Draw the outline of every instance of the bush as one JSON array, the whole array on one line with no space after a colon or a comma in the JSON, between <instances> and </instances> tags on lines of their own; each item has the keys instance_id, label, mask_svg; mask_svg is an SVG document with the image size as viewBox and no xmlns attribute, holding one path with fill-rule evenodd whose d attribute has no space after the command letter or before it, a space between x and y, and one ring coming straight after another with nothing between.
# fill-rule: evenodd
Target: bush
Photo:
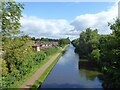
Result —
<instances>
[{"instance_id":1,"label":"bush","mask_svg":"<svg viewBox=\"0 0 120 90\"><path fill-rule=\"evenodd\" d=\"M52 48L47 49L45 52L47 56L51 55L55 53L60 49L56 47L52 47Z\"/></svg>"},{"instance_id":2,"label":"bush","mask_svg":"<svg viewBox=\"0 0 120 90\"><path fill-rule=\"evenodd\" d=\"M7 76L8 74L8 70L7 65L5 60L1 59L0 58L0 63L2 66L2 74L3 76Z\"/></svg>"},{"instance_id":3,"label":"bush","mask_svg":"<svg viewBox=\"0 0 120 90\"><path fill-rule=\"evenodd\" d=\"M44 60L46 56L46 54L44 52L40 51L36 53L35 57L36 63L40 63L42 59L43 60Z\"/></svg>"},{"instance_id":4,"label":"bush","mask_svg":"<svg viewBox=\"0 0 120 90\"><path fill-rule=\"evenodd\" d=\"M59 50L59 48L54 47L50 48L45 51L33 52L28 52L30 53L24 56L26 57L16 58L16 62L15 63L11 63L10 66L10 70L11 72L8 71L8 68L6 63L5 60L1 60L2 65L2 69L3 73L2 74L2 79L1 77L2 81L2 86L3 88L7 88L11 87L14 83L21 80L24 76L30 72L33 67L34 69L34 66L39 64L42 60L45 60L46 56L49 56L55 53ZM18 62L19 61L21 62Z\"/></svg>"},{"instance_id":5,"label":"bush","mask_svg":"<svg viewBox=\"0 0 120 90\"><path fill-rule=\"evenodd\" d=\"M92 60L96 60L98 62L100 58L100 52L99 51L101 50L98 49L96 49L92 51L90 55L91 59Z\"/></svg>"}]
</instances>

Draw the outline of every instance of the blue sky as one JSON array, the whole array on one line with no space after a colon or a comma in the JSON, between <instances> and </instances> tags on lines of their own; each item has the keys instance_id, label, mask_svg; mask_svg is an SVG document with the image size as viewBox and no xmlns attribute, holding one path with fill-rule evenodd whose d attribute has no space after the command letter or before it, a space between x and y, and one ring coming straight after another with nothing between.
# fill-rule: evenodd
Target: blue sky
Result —
<instances>
[{"instance_id":1,"label":"blue sky","mask_svg":"<svg viewBox=\"0 0 120 90\"><path fill-rule=\"evenodd\" d=\"M98 29L98 33L103 34L107 34L111 33L111 31L108 26L108 22L113 22L113 18L116 18L118 14L118 8L116 3L114 2L23 2L21 3L25 4L25 8L22 13L23 13L24 16L21 19L21 23L22 25L21 30L25 33L33 37L38 37L59 38L64 38L69 37L72 39L78 38L80 33L80 32L85 31L86 28Z\"/></svg>"},{"instance_id":2,"label":"blue sky","mask_svg":"<svg viewBox=\"0 0 120 90\"><path fill-rule=\"evenodd\" d=\"M67 3L63 2L52 2L48 3L44 2L28 2L24 3L25 5L25 10L24 8L23 13L28 15L29 16L35 16L46 19L64 19L71 20L75 18L77 16L82 14L86 14L89 13L94 14L104 10L107 10L112 4L113 6L113 2L72 2L74 3L66 2Z\"/></svg>"}]
</instances>

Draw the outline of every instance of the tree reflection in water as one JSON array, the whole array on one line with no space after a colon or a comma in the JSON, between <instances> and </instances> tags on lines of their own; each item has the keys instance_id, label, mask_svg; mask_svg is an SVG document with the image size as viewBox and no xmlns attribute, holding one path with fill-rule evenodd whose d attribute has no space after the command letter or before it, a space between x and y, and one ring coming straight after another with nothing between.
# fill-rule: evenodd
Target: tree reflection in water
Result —
<instances>
[{"instance_id":1,"label":"tree reflection in water","mask_svg":"<svg viewBox=\"0 0 120 90\"><path fill-rule=\"evenodd\" d=\"M79 64L78 62L79 66L78 64L79 70L81 77L84 77L88 80L94 81L97 77L99 78L102 74L99 72L98 71L95 64L85 59L81 59L83 60L79 60Z\"/></svg>"}]
</instances>

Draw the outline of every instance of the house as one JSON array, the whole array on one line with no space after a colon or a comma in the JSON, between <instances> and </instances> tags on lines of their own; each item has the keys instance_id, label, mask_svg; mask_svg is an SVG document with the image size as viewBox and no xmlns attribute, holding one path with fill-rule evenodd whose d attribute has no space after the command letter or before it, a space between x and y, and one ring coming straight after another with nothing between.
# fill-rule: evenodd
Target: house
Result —
<instances>
[{"instance_id":1,"label":"house","mask_svg":"<svg viewBox=\"0 0 120 90\"><path fill-rule=\"evenodd\" d=\"M53 47L54 46L58 46L60 44L57 42L52 42Z\"/></svg>"},{"instance_id":2,"label":"house","mask_svg":"<svg viewBox=\"0 0 120 90\"><path fill-rule=\"evenodd\" d=\"M40 46L38 44L35 44L31 47L35 50L33 51L40 51Z\"/></svg>"},{"instance_id":3,"label":"house","mask_svg":"<svg viewBox=\"0 0 120 90\"><path fill-rule=\"evenodd\" d=\"M40 51L40 49L46 49L52 47L58 46L59 45L58 42L48 41L50 42L46 42L40 41L42 42L37 42L32 46L35 51Z\"/></svg>"}]
</instances>

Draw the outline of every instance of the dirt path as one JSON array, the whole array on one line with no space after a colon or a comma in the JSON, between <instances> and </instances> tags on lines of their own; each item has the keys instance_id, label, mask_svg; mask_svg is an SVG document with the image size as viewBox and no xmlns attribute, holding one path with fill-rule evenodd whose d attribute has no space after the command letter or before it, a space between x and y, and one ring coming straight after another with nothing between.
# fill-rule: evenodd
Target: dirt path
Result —
<instances>
[{"instance_id":1,"label":"dirt path","mask_svg":"<svg viewBox=\"0 0 120 90\"><path fill-rule=\"evenodd\" d=\"M24 83L23 84L21 87L22 88L30 88L35 82L44 72L54 61L55 59L56 61L56 59L59 55L65 48L63 49L54 56L45 64L39 69L38 69L34 75L30 77L31 78Z\"/></svg>"}]
</instances>

